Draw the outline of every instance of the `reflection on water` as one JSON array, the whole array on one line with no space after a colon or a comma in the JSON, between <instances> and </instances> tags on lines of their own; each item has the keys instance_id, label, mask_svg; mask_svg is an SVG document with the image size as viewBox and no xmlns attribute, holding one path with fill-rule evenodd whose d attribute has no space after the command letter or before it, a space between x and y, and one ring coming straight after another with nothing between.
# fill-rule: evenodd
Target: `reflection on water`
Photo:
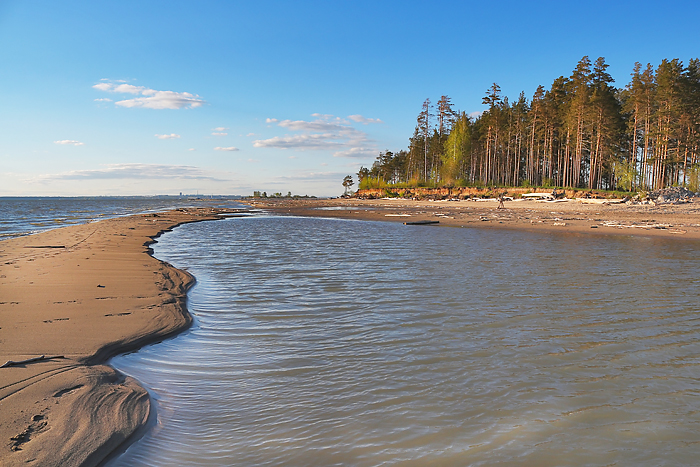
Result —
<instances>
[{"instance_id":1,"label":"reflection on water","mask_svg":"<svg viewBox=\"0 0 700 467\"><path fill-rule=\"evenodd\" d=\"M699 407L700 322L698 318L698 249L695 243L620 237L572 236L474 229L411 227L390 223L298 218L256 217L182 226L159 240L155 255L195 274L199 284L191 291L189 307L197 319L192 331L112 362L154 391L158 412L158 425L110 466L224 465L663 465L694 464L700 451Z\"/></svg>"}]
</instances>

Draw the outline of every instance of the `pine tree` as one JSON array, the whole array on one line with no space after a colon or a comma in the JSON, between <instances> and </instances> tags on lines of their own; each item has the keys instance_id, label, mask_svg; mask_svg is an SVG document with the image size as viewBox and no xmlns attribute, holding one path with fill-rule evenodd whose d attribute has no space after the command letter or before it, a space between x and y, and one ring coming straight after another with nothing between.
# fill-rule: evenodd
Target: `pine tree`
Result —
<instances>
[{"instance_id":1,"label":"pine tree","mask_svg":"<svg viewBox=\"0 0 700 467\"><path fill-rule=\"evenodd\" d=\"M428 181L429 177L428 163L430 148L430 139L432 131L431 117L433 117L431 101L428 97L424 102L420 113L417 119L417 125L416 129L417 133L423 140L423 155L424 163L423 180Z\"/></svg>"}]
</instances>

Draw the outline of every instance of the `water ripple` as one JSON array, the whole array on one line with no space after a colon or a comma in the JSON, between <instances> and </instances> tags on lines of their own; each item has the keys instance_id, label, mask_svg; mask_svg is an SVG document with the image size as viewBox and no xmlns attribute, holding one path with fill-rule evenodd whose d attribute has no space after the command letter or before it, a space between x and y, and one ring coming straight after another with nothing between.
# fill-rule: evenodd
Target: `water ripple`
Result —
<instances>
[{"instance_id":1,"label":"water ripple","mask_svg":"<svg viewBox=\"0 0 700 467\"><path fill-rule=\"evenodd\" d=\"M297 218L255 217L183 226L159 239L155 255L193 273L199 281L190 294L189 306L197 321L192 330L177 338L113 360L116 366L148 385L157 401L158 425L110 466L219 465L692 465L700 452L699 422L700 334L698 310L698 245L636 238L551 235L471 229L407 227L398 224Z\"/></svg>"}]
</instances>

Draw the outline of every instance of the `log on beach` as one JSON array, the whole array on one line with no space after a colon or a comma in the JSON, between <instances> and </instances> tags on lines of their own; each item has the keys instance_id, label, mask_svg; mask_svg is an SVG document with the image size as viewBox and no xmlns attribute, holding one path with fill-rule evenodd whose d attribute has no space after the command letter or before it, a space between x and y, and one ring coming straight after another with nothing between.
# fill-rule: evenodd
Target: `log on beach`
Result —
<instances>
[{"instance_id":1,"label":"log on beach","mask_svg":"<svg viewBox=\"0 0 700 467\"><path fill-rule=\"evenodd\" d=\"M439 221L435 220L423 220L419 221L405 222L402 224L407 225L428 225L439 224Z\"/></svg>"}]
</instances>

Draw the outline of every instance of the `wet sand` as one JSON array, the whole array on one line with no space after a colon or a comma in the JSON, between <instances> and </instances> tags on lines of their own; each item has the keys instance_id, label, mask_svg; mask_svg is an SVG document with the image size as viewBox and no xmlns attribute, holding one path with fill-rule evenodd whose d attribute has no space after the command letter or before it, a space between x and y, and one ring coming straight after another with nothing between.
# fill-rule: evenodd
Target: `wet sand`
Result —
<instances>
[{"instance_id":1,"label":"wet sand","mask_svg":"<svg viewBox=\"0 0 700 467\"><path fill-rule=\"evenodd\" d=\"M0 464L4 466L28 465L55 466L97 465L147 423L150 407L148 393L135 381L104 364L110 357L169 337L189 327L192 319L185 307L187 289L195 282L191 275L151 256L149 246L158 235L180 224L220 218L221 210L202 208L133 216L68 227L0 242L0 366Z\"/></svg>"},{"instance_id":2,"label":"wet sand","mask_svg":"<svg viewBox=\"0 0 700 467\"><path fill-rule=\"evenodd\" d=\"M472 201L435 201L396 199L363 200L359 199L302 199L268 198L248 200L251 206L286 215L400 222L438 221L434 225L473 228L499 228L568 233L606 235L660 236L695 240L700 239L700 198L686 204L671 204L651 205L603 204L601 200L573 200L561 202L551 202L528 200L505 201L504 208L498 209L498 200Z\"/></svg>"}]
</instances>

